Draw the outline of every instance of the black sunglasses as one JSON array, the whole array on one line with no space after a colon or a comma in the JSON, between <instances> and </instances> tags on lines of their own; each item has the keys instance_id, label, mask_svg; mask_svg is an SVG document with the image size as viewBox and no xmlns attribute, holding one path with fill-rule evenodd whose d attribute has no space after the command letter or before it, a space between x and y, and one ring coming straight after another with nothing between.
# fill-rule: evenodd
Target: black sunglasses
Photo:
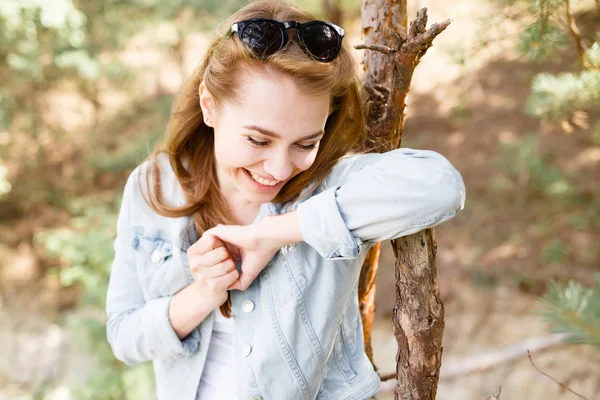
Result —
<instances>
[{"instance_id":1,"label":"black sunglasses","mask_svg":"<svg viewBox=\"0 0 600 400\"><path fill-rule=\"evenodd\" d=\"M234 23L231 28L230 33L237 33L239 39L261 59L267 58L283 48L288 43L288 29L292 28L296 29L298 42L300 46L305 52L316 60L322 62L329 62L335 59L339 53L344 35L344 29L329 22L316 20L303 23L295 21L280 22L275 20L262 18L255 18Z\"/></svg>"}]
</instances>

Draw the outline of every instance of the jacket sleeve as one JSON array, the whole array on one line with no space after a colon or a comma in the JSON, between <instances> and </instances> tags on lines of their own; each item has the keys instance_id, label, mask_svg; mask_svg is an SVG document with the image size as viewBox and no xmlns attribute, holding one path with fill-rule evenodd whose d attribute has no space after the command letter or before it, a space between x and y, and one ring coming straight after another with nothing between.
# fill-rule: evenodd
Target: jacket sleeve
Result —
<instances>
[{"instance_id":1,"label":"jacket sleeve","mask_svg":"<svg viewBox=\"0 0 600 400\"><path fill-rule=\"evenodd\" d=\"M300 204L297 209L303 240L328 259L356 258L363 246L379 241L401 237L432 227L451 218L464 207L465 187L461 175L446 158L435 152L402 148L382 154L368 154L351 156L339 162L322 185L323 191Z\"/></svg>"},{"instance_id":2,"label":"jacket sleeve","mask_svg":"<svg viewBox=\"0 0 600 400\"><path fill-rule=\"evenodd\" d=\"M129 178L125 187L122 204L117 224L117 236L114 242L115 257L111 267L106 304L106 310L108 315L107 330L107 337L116 358L130 365L155 359L169 360L188 355L199 347L196 329L182 341L178 338L169 321L168 310L171 296L145 301L136 271L136 263L132 241L132 212L134 207L141 207L138 201L143 201L137 188L138 182L135 171Z\"/></svg>"}]
</instances>

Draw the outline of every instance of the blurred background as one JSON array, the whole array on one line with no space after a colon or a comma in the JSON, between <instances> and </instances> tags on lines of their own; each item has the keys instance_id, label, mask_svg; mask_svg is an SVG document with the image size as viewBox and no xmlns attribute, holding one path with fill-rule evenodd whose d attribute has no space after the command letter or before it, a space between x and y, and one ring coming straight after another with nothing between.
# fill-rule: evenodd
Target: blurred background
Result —
<instances>
[{"instance_id":1,"label":"blurred background","mask_svg":"<svg viewBox=\"0 0 600 400\"><path fill-rule=\"evenodd\" d=\"M600 98L600 3L596 0L514 0L408 1L410 20L422 6L428 8L431 23L453 18L453 23L434 42L416 70L409 95L403 146L435 150L447 156L464 176L468 193L465 211L437 229L439 283L446 310L443 369L437 399L484 399L502 385L502 399L565 399L577 397L539 372L524 352L530 347L535 366L589 399L600 399ZM164 135L172 100L183 78L198 64L219 23L244 3L240 0L94 0L0 0L0 399L151 399L153 383L151 365L127 367L114 359L105 339L104 299L112 257L116 218L126 177ZM377 321L374 334L375 361L382 375L395 371L395 347L390 318L395 301L393 256L387 244L382 253L377 292ZM360 0L308 0L295 3L344 25L350 45L360 44ZM552 331L569 332L572 344L558 343ZM352 50L360 63L363 51ZM382 392L381 399L394 398Z\"/></svg>"}]
</instances>

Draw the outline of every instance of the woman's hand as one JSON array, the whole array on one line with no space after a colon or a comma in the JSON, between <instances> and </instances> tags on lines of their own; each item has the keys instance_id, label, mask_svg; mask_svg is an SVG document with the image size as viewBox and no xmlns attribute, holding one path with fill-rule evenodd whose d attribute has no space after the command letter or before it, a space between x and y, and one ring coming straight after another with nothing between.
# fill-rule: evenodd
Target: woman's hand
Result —
<instances>
[{"instance_id":1,"label":"woman's hand","mask_svg":"<svg viewBox=\"0 0 600 400\"><path fill-rule=\"evenodd\" d=\"M277 251L284 246L302 240L302 235L300 230L296 212L291 212L283 215L268 217L259 223L245 226L233 225L220 225L205 232L221 239L234 259L242 261L241 273L238 281L231 285L229 289L245 290L267 265Z\"/></svg>"},{"instance_id":2,"label":"woman's hand","mask_svg":"<svg viewBox=\"0 0 600 400\"><path fill-rule=\"evenodd\" d=\"M207 231L207 232L223 241L228 250L234 259L238 260L242 260L241 273L238 280L231 284L230 289L246 290L252 282L261 272L279 249L279 247L269 247L260 242L257 230L257 225L240 226L236 225L218 225L218 226Z\"/></svg>"},{"instance_id":3,"label":"woman's hand","mask_svg":"<svg viewBox=\"0 0 600 400\"><path fill-rule=\"evenodd\" d=\"M187 254L191 271L195 279L195 284L198 288L198 292L202 294L203 301L206 301L205 305L211 309L216 309L226 302L228 295L227 291L230 285L237 281L239 276L235 263L225 245L219 238L207 231L202 236L198 241L189 247Z\"/></svg>"}]
</instances>

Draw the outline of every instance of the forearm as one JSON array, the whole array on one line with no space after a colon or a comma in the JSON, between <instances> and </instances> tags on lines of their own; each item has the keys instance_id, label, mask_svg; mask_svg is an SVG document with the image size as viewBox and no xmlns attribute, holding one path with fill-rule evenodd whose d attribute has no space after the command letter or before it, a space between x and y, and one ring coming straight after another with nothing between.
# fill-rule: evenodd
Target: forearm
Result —
<instances>
[{"instance_id":1,"label":"forearm","mask_svg":"<svg viewBox=\"0 0 600 400\"><path fill-rule=\"evenodd\" d=\"M303 239L297 212L293 211L282 215L270 216L261 221L259 225L259 239L266 247L278 249L290 244L303 241Z\"/></svg>"},{"instance_id":2,"label":"forearm","mask_svg":"<svg viewBox=\"0 0 600 400\"><path fill-rule=\"evenodd\" d=\"M198 290L193 283L180 291L173 296L169 305L169 320L178 338L183 339L193 331L204 319L208 317L213 310L210 306L206 305L201 296L198 296Z\"/></svg>"},{"instance_id":3,"label":"forearm","mask_svg":"<svg viewBox=\"0 0 600 400\"><path fill-rule=\"evenodd\" d=\"M442 156L434 152L405 149L399 149L387 153L356 156L351 164L346 163L343 172L328 178L326 189L298 205L297 212L304 241L328 259L353 258L358 256L361 250L372 243L404 236L438 224L454 216L463 207L465 195L464 183L458 171Z\"/></svg>"}]
</instances>

